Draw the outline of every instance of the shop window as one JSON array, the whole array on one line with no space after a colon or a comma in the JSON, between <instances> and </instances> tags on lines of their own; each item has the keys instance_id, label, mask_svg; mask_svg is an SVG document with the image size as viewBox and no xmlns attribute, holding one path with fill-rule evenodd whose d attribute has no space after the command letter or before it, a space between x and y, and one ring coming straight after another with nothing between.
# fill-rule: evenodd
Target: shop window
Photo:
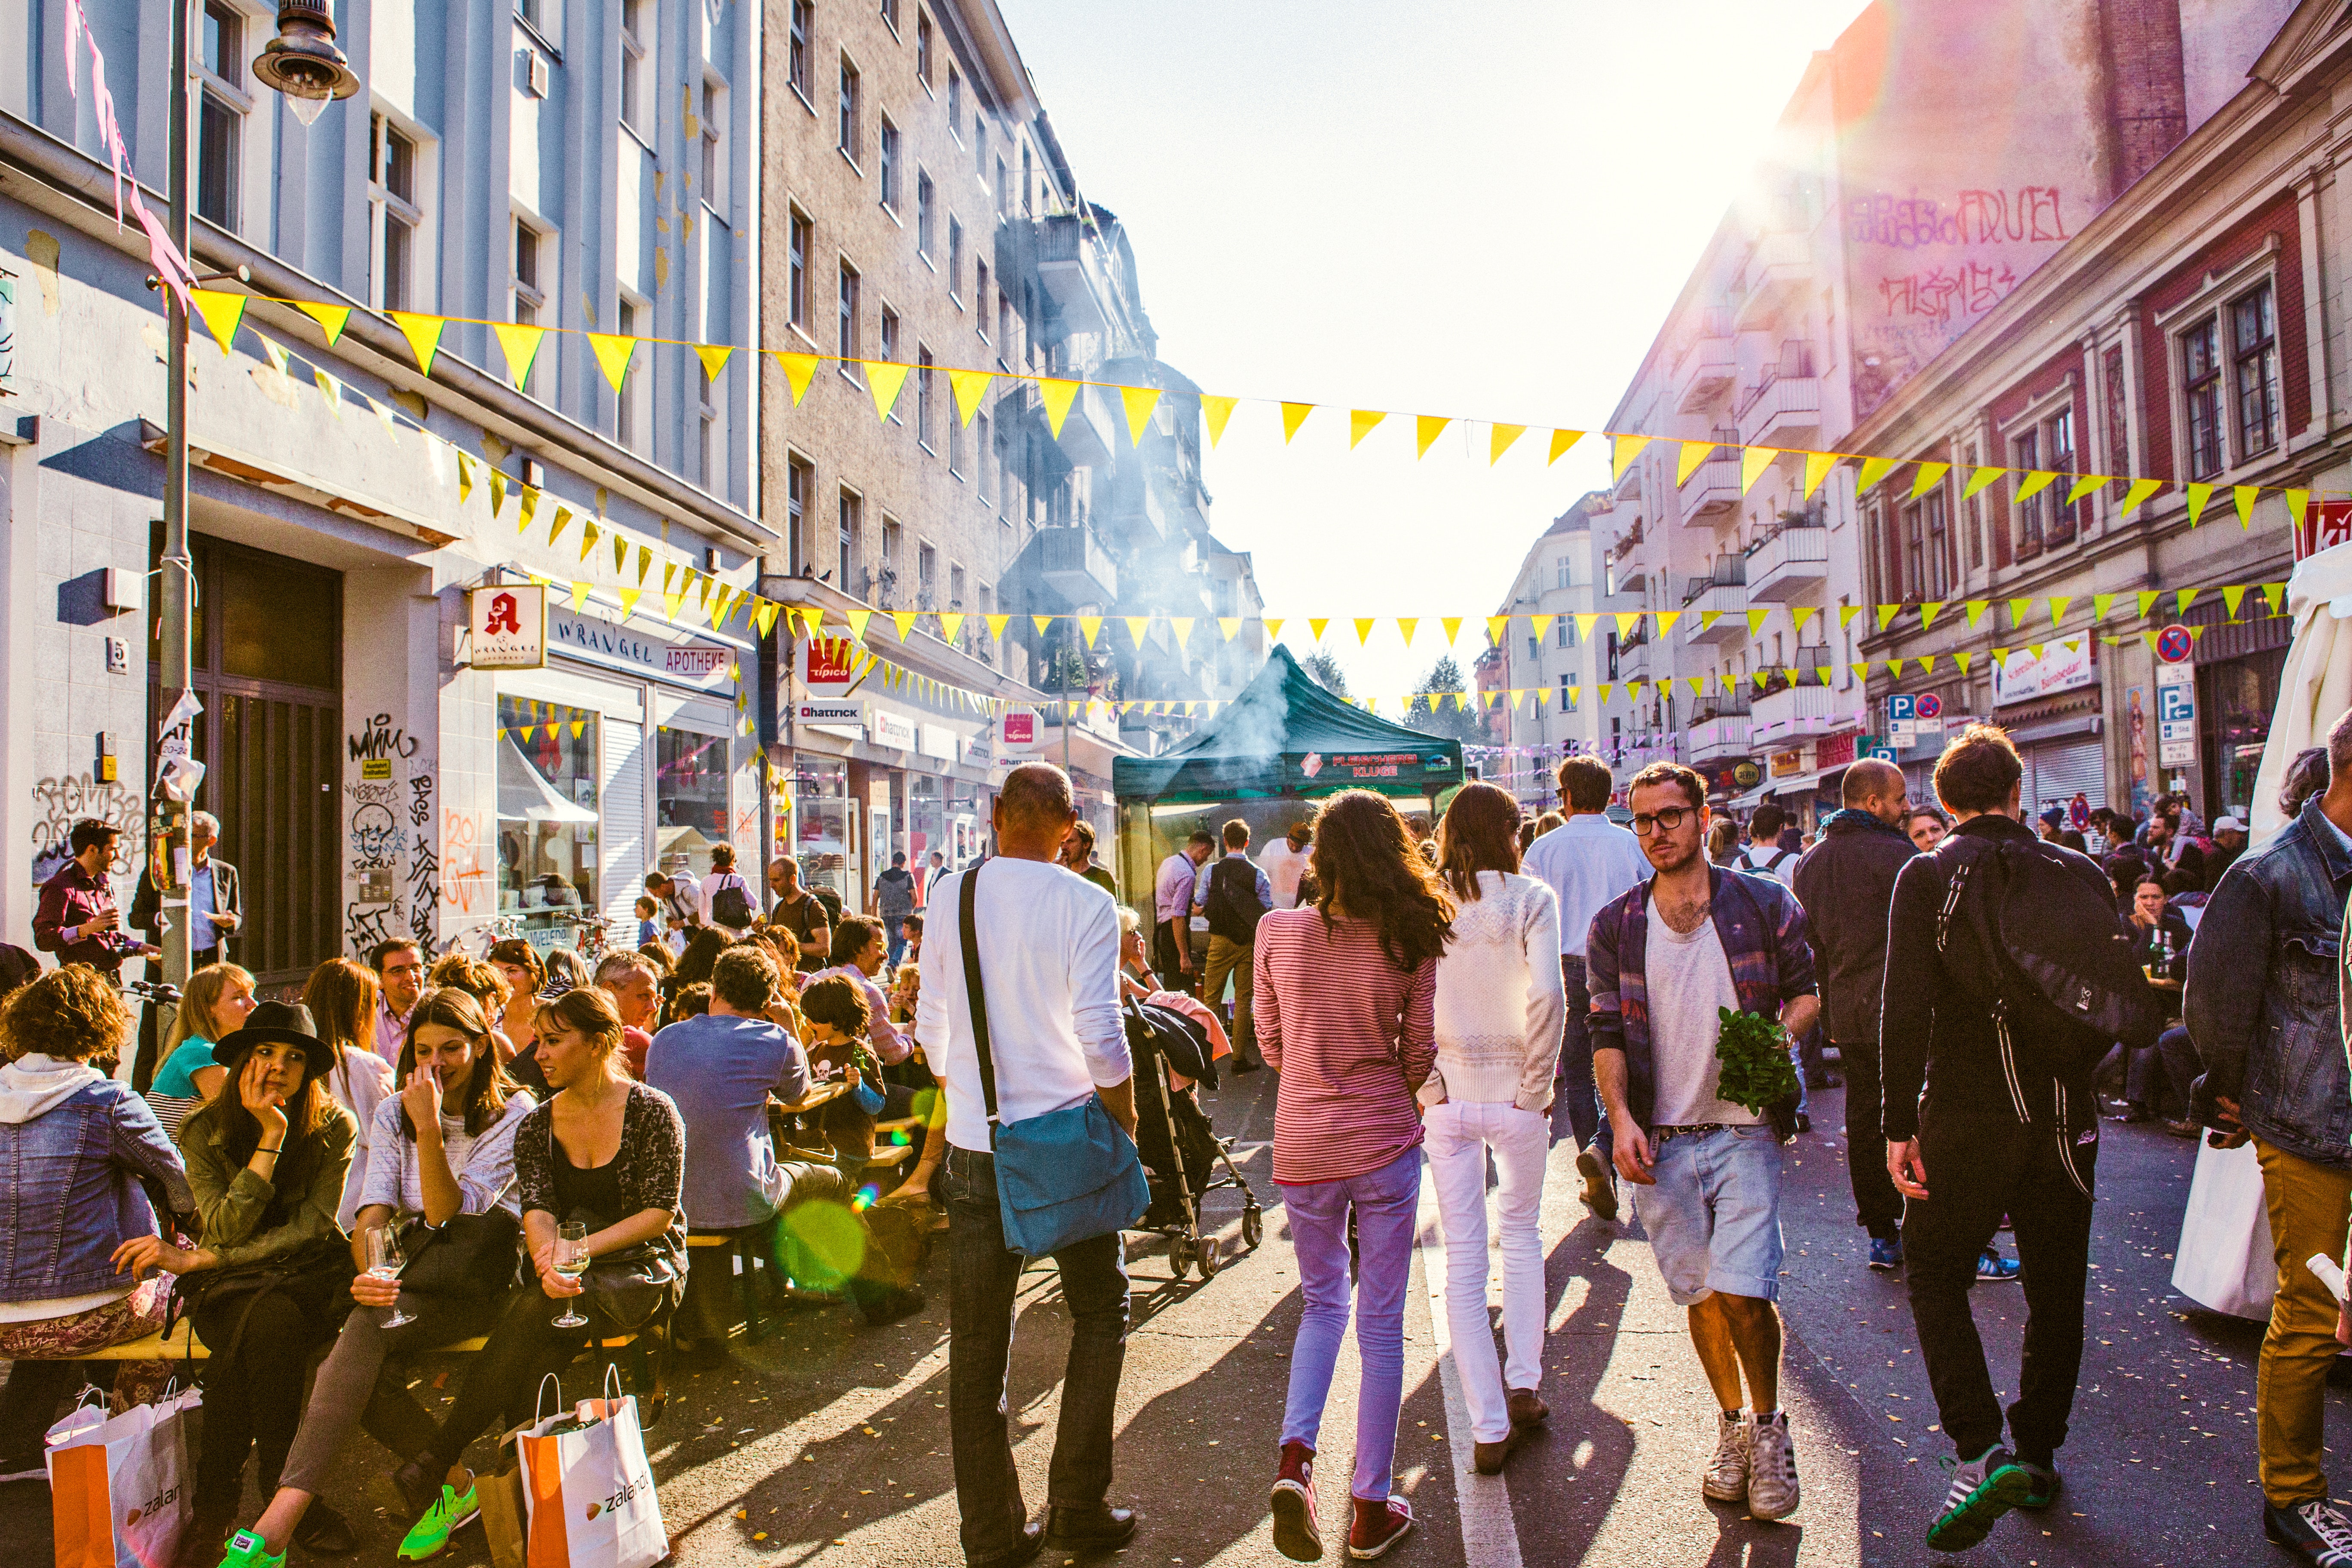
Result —
<instances>
[{"instance_id":1,"label":"shop window","mask_svg":"<svg viewBox=\"0 0 2352 1568\"><path fill-rule=\"evenodd\" d=\"M2276 709L2286 650L2275 647L2202 668L2199 710L2203 729L2203 760L2210 786L2208 820L2228 813L2244 819L2251 816L2254 799L2254 785L2267 734Z\"/></svg>"},{"instance_id":2,"label":"shop window","mask_svg":"<svg viewBox=\"0 0 2352 1568\"><path fill-rule=\"evenodd\" d=\"M601 716L593 710L501 694L498 700L499 913L520 919L526 936L545 932L541 941L571 941L571 922L594 916L601 906L599 861Z\"/></svg>"},{"instance_id":3,"label":"shop window","mask_svg":"<svg viewBox=\"0 0 2352 1568\"><path fill-rule=\"evenodd\" d=\"M832 889L854 908L862 907L849 885L848 851L852 843L845 768L841 763L804 755L797 759L793 807L793 855L801 868L803 887Z\"/></svg>"},{"instance_id":4,"label":"shop window","mask_svg":"<svg viewBox=\"0 0 2352 1568\"><path fill-rule=\"evenodd\" d=\"M662 865L674 854L686 853L698 865L707 863L710 847L729 840L730 795L732 768L730 737L663 725L656 732L656 805L657 847Z\"/></svg>"}]
</instances>

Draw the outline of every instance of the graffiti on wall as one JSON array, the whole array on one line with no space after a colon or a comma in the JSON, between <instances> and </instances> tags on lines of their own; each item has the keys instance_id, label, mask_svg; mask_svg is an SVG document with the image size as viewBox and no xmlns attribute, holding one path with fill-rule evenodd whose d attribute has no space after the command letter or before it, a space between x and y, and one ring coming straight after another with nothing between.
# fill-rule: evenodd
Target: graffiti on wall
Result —
<instances>
[{"instance_id":1,"label":"graffiti on wall","mask_svg":"<svg viewBox=\"0 0 2352 1568\"><path fill-rule=\"evenodd\" d=\"M33 881L37 888L57 873L70 857L69 836L74 823L86 819L103 820L122 835L117 865L136 868L145 854L145 818L142 800L135 791L119 782L98 782L86 773L41 779L33 789L38 816L31 835Z\"/></svg>"},{"instance_id":2,"label":"graffiti on wall","mask_svg":"<svg viewBox=\"0 0 2352 1568\"><path fill-rule=\"evenodd\" d=\"M378 869L394 866L407 846L406 837L389 805L370 802L361 805L352 812L350 833L352 855L351 868L356 870Z\"/></svg>"},{"instance_id":3,"label":"graffiti on wall","mask_svg":"<svg viewBox=\"0 0 2352 1568\"><path fill-rule=\"evenodd\" d=\"M439 879L442 905L466 914L492 911L496 902L496 882L491 869L483 860L483 847L494 832L487 816L446 808L442 813Z\"/></svg>"},{"instance_id":4,"label":"graffiti on wall","mask_svg":"<svg viewBox=\"0 0 2352 1568\"><path fill-rule=\"evenodd\" d=\"M409 824L414 830L407 880L410 936L430 952L439 901L439 868L431 830L435 811L433 799L434 779L429 773L418 773L410 778Z\"/></svg>"},{"instance_id":5,"label":"graffiti on wall","mask_svg":"<svg viewBox=\"0 0 2352 1568\"><path fill-rule=\"evenodd\" d=\"M1877 286L1888 315L1899 321L1910 317L1947 327L1958 316L1974 316L1988 310L2019 281L2008 265L1992 266L1970 262L1948 268L1938 265L1901 276L1882 276Z\"/></svg>"},{"instance_id":6,"label":"graffiti on wall","mask_svg":"<svg viewBox=\"0 0 2352 1568\"><path fill-rule=\"evenodd\" d=\"M417 738L407 736L404 728L394 726L392 714L386 712L374 715L367 721L361 733L347 736L348 756L352 761L405 759L414 756L420 743Z\"/></svg>"},{"instance_id":7,"label":"graffiti on wall","mask_svg":"<svg viewBox=\"0 0 2352 1568\"><path fill-rule=\"evenodd\" d=\"M1848 238L1853 243L1914 250L1934 246L1958 247L2031 241L2063 242L2068 238L2061 214L2062 194L2059 186L2029 184L2011 189L1964 189L1950 206L1916 195L1901 198L1886 192L1870 193L1850 200L1846 205Z\"/></svg>"},{"instance_id":8,"label":"graffiti on wall","mask_svg":"<svg viewBox=\"0 0 2352 1568\"><path fill-rule=\"evenodd\" d=\"M390 938L394 934L392 924L397 909L394 904L365 903L354 900L346 905L345 945L352 952L363 957L374 945Z\"/></svg>"}]
</instances>

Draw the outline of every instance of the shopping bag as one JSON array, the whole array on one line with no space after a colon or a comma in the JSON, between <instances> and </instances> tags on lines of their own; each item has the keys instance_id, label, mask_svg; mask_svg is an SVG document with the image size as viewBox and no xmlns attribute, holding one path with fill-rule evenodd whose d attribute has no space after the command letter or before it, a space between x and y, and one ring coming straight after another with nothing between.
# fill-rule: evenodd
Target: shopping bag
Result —
<instances>
[{"instance_id":1,"label":"shopping bag","mask_svg":"<svg viewBox=\"0 0 2352 1568\"><path fill-rule=\"evenodd\" d=\"M528 1426L508 1433L501 1440L494 1469L477 1473L476 1485L482 1522L494 1568L526 1568L528 1508L516 1446Z\"/></svg>"},{"instance_id":2,"label":"shopping bag","mask_svg":"<svg viewBox=\"0 0 2352 1568\"><path fill-rule=\"evenodd\" d=\"M605 1398L583 1401L573 1409L537 1418L517 1441L527 1512L525 1568L650 1568L668 1556L669 1549L634 1397L621 1395L615 1373L608 1366Z\"/></svg>"},{"instance_id":3,"label":"shopping bag","mask_svg":"<svg viewBox=\"0 0 2352 1568\"><path fill-rule=\"evenodd\" d=\"M200 1403L201 1395L192 1391L139 1405L109 1419L101 1405L84 1405L49 1430L46 1442L57 1568L158 1568L173 1561L192 1517L184 1415Z\"/></svg>"},{"instance_id":4,"label":"shopping bag","mask_svg":"<svg viewBox=\"0 0 2352 1568\"><path fill-rule=\"evenodd\" d=\"M2217 1150L2201 1142L2176 1254L2172 1284L2183 1296L2212 1311L2267 1322L2277 1284L2277 1269L2268 1222L2259 1156L2251 1142L2231 1150Z\"/></svg>"}]
</instances>

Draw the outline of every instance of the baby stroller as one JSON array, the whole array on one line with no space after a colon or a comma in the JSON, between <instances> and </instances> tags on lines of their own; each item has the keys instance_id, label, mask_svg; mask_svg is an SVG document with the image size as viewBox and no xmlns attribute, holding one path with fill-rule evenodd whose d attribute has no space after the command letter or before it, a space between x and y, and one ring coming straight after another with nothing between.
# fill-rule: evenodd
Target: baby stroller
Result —
<instances>
[{"instance_id":1,"label":"baby stroller","mask_svg":"<svg viewBox=\"0 0 2352 1568\"><path fill-rule=\"evenodd\" d=\"M1242 1237L1253 1251L1263 1239L1263 1217L1256 1195L1229 1158L1230 1141L1219 1139L1191 1089L1175 1087L1171 1074L1215 1087L1217 1079L1208 1038L1199 1025L1173 1009L1148 1005L1129 996L1123 1005L1127 1037L1134 1063L1139 1154L1148 1174L1152 1201L1135 1229L1155 1231L1169 1238L1169 1258L1174 1279L1181 1280L1196 1263L1203 1280L1214 1277L1223 1261L1219 1237L1202 1234L1199 1207L1206 1193L1222 1188L1238 1189L1243 1195Z\"/></svg>"}]
</instances>

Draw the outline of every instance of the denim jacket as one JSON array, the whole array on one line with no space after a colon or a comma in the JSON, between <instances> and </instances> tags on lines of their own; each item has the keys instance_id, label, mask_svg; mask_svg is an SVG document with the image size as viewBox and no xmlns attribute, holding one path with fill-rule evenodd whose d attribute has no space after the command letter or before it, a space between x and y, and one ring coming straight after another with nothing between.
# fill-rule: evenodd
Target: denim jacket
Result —
<instances>
[{"instance_id":1,"label":"denim jacket","mask_svg":"<svg viewBox=\"0 0 2352 1568\"><path fill-rule=\"evenodd\" d=\"M84 1067L33 1054L0 1068L0 1301L16 1304L87 1296L131 1283L113 1265L111 1255L121 1241L157 1233L157 1217L142 1182L154 1183L170 1209L185 1215L195 1206L181 1157L142 1097Z\"/></svg>"},{"instance_id":2,"label":"denim jacket","mask_svg":"<svg viewBox=\"0 0 2352 1568\"><path fill-rule=\"evenodd\" d=\"M2341 1024L2337 971L2347 893L2352 893L2352 857L2315 799L2270 842L2232 864L2210 899L2190 947L2183 1020L2207 1069L2194 1089L2192 1115L2210 1125L2217 1096L2239 1101L2243 1125L2257 1137L2302 1159L2336 1168L2352 1167L2352 1081Z\"/></svg>"}]
</instances>

